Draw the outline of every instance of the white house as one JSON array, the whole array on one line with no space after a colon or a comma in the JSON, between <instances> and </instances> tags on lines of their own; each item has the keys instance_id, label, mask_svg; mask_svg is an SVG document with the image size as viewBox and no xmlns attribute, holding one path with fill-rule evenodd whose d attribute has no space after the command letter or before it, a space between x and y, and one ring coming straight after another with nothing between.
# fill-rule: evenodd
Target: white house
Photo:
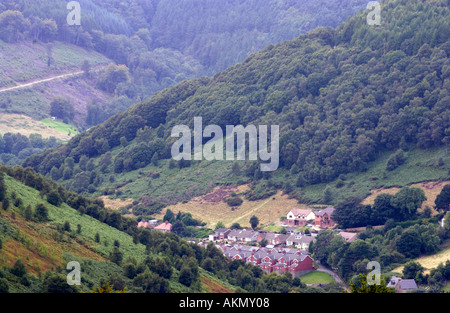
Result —
<instances>
[{"instance_id":1,"label":"white house","mask_svg":"<svg viewBox=\"0 0 450 313\"><path fill-rule=\"evenodd\" d=\"M293 225L303 225L307 223L309 221L311 221L315 219L315 215L313 211L310 209L291 209L287 215L287 218L288 224Z\"/></svg>"}]
</instances>

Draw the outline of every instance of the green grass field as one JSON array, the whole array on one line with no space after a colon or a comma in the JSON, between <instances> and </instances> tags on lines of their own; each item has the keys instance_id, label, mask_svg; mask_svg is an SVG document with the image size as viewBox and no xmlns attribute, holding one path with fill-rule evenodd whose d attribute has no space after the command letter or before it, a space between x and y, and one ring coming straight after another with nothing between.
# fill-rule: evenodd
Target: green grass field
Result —
<instances>
[{"instance_id":1,"label":"green grass field","mask_svg":"<svg viewBox=\"0 0 450 313\"><path fill-rule=\"evenodd\" d=\"M49 119L51 118L47 118L40 121L43 123L62 133L71 137L75 136L79 133L78 129L74 126L70 124L63 123L62 121L55 120Z\"/></svg>"},{"instance_id":2,"label":"green grass field","mask_svg":"<svg viewBox=\"0 0 450 313\"><path fill-rule=\"evenodd\" d=\"M319 271L314 271L301 276L300 277L301 282L308 285L313 284L326 284L334 282L334 279L327 273Z\"/></svg>"}]
</instances>

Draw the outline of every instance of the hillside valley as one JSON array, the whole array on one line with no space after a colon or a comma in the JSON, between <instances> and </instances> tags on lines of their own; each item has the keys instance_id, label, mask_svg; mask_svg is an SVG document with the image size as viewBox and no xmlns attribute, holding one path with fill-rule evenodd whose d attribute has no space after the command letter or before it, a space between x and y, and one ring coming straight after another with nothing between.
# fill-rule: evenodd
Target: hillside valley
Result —
<instances>
[{"instance_id":1,"label":"hillside valley","mask_svg":"<svg viewBox=\"0 0 450 313\"><path fill-rule=\"evenodd\" d=\"M381 0L381 12L374 11L361 1L264 1L187 1L82 0L83 23L74 27L68 25L64 0L58 0L52 5L42 1L0 1L0 156L0 292L85 292L98 291L140 293L359 293L443 293L450 289L450 8L447 0ZM65 284L66 266L71 260L82 266L82 284L74 287ZM368 285L370 263L378 266L381 282ZM371 23L370 15L381 14L381 23Z\"/></svg>"},{"instance_id":2,"label":"hillside valley","mask_svg":"<svg viewBox=\"0 0 450 313\"><path fill-rule=\"evenodd\" d=\"M352 194L363 198L376 188L406 185L423 181L448 178L448 105L447 37L424 36L422 32L411 33L417 25L404 7L416 12L431 12L432 7L398 1L387 5L383 36L366 24L363 13L359 13L336 29L320 28L294 40L268 47L214 77L186 81L165 90L81 134L62 147L28 158L24 164L60 182L68 188L83 193L131 198L140 202L149 215L167 204L174 204L210 192L218 185L240 185L251 182L252 190L246 194L248 200L267 198L281 189L303 203L319 203L328 185L335 203ZM276 123L280 125L280 166L275 172L257 173L258 162L248 160L241 162L198 161L174 162L170 154L172 144L171 129L176 125L192 125L193 116L203 116L203 124L231 125L248 124L262 125ZM440 17L444 22L448 9L440 6L435 19L426 22L438 25ZM385 47L383 37L399 38L396 46ZM387 26L401 21L405 26L400 31Z\"/></svg>"}]
</instances>

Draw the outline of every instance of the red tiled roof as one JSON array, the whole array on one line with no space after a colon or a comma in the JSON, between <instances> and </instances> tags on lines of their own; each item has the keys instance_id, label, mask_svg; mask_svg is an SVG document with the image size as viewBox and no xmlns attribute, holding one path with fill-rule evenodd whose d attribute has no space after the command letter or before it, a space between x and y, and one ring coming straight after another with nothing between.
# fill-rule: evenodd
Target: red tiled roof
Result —
<instances>
[{"instance_id":1,"label":"red tiled roof","mask_svg":"<svg viewBox=\"0 0 450 313\"><path fill-rule=\"evenodd\" d=\"M171 231L172 225L172 224L167 221L163 223L154 228L154 229L158 230L167 231Z\"/></svg>"},{"instance_id":2,"label":"red tiled roof","mask_svg":"<svg viewBox=\"0 0 450 313\"><path fill-rule=\"evenodd\" d=\"M145 221L140 221L137 226L139 229L139 227L143 227L147 228L149 227L149 223Z\"/></svg>"}]
</instances>

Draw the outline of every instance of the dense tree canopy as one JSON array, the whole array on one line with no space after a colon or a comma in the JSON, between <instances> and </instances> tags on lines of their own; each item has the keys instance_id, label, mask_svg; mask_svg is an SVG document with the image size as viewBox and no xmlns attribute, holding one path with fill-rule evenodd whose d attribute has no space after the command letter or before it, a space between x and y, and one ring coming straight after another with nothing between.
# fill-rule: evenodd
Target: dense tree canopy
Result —
<instances>
[{"instance_id":1,"label":"dense tree canopy","mask_svg":"<svg viewBox=\"0 0 450 313\"><path fill-rule=\"evenodd\" d=\"M423 189L412 187L404 187L394 195L382 193L376 197L373 205L363 205L360 198L356 197L348 197L338 203L333 214L333 219L338 223L340 227L346 228L373 225L382 225L390 219L397 221L405 221L418 218L417 213L422 204L426 199Z\"/></svg>"},{"instance_id":2,"label":"dense tree canopy","mask_svg":"<svg viewBox=\"0 0 450 313\"><path fill-rule=\"evenodd\" d=\"M449 31L441 26L448 25L449 9L445 1L438 1L428 6L419 1L392 0L386 2L383 12L383 28L366 25L366 12L359 13L336 29L320 28L287 42L274 46L269 46L238 64L213 77L186 81L160 92L125 112L115 115L104 123L77 137L60 149L30 158L24 163L42 173L48 173L54 165L61 166L64 157L72 156L77 163L81 155L96 157L104 153L101 147L92 145L97 140L106 140L110 149L120 145L120 137L125 136L129 143L136 139L139 130L147 129L152 138L159 138L158 142L148 143L137 149L135 144L127 145L116 158L118 172L136 169L149 163L154 153L158 152L159 159L171 158L170 149L174 139L169 136L174 125L192 125L194 116L202 116L204 125L217 124L223 128L227 125L280 125L280 166L296 174L298 186L331 181L343 173L365 170L368 163L376 159L381 151L399 151L394 160L389 162L390 170L400 165L406 156L402 149L410 145L425 149L449 143L450 114L449 110ZM244 171L257 180L267 176L256 173L251 163ZM414 209L408 203L403 214L409 215ZM402 205L399 198L395 205Z\"/></svg>"},{"instance_id":3,"label":"dense tree canopy","mask_svg":"<svg viewBox=\"0 0 450 313\"><path fill-rule=\"evenodd\" d=\"M80 25L69 25L66 18L70 12L67 8L68 0L54 0L50 2L45 0L0 0L0 39L7 42L14 43L24 40L40 41L46 43L58 40L102 53L117 64L126 66L130 72L130 79L118 85L116 81L109 83L102 77L99 87L110 92L115 92L131 101L120 100L122 109L182 80L213 74L245 59L249 54L257 51L268 45L291 39L318 26L336 26L365 4L364 0L353 0L342 3L336 0L279 1L275 0L259 1L214 0L204 1L191 0L178 2L163 0L129 0L125 2L114 0L80 0L81 17ZM118 112L108 105L103 108L103 115L107 117Z\"/></svg>"}]
</instances>

